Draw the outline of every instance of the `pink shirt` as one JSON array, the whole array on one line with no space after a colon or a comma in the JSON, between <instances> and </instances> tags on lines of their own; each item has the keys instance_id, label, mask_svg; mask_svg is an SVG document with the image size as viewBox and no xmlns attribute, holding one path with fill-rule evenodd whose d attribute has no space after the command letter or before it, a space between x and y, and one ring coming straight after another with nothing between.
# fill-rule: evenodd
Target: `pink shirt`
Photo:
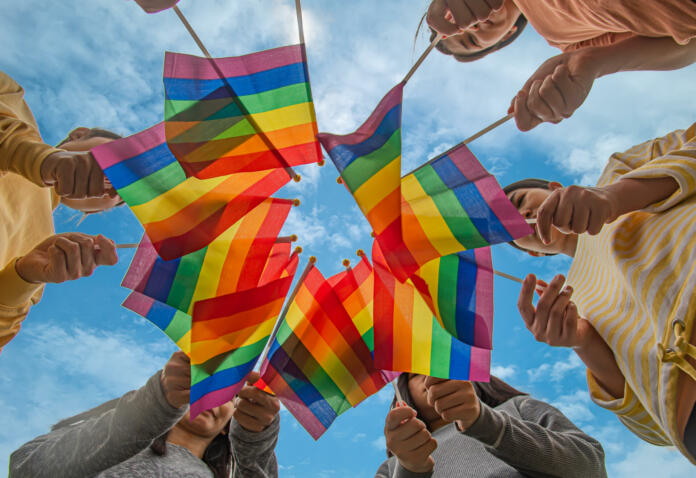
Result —
<instances>
[{"instance_id":1,"label":"pink shirt","mask_svg":"<svg viewBox=\"0 0 696 478\"><path fill-rule=\"evenodd\" d=\"M696 36L696 1L692 0L513 0L537 32L551 44L565 51L591 46L605 46L635 35L650 37L671 37L678 43L683 45Z\"/></svg>"}]
</instances>

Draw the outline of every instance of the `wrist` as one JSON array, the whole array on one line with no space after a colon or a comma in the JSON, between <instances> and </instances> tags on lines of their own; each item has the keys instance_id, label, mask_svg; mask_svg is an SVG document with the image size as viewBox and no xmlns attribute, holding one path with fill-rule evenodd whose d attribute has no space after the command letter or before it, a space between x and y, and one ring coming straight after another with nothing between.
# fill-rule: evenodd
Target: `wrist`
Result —
<instances>
[{"instance_id":1,"label":"wrist","mask_svg":"<svg viewBox=\"0 0 696 478\"><path fill-rule=\"evenodd\" d=\"M606 55L606 48L602 47L586 47L573 52L577 57L578 71L582 72L592 78L595 79L617 72L612 66L611 57Z\"/></svg>"},{"instance_id":2,"label":"wrist","mask_svg":"<svg viewBox=\"0 0 696 478\"><path fill-rule=\"evenodd\" d=\"M40 284L44 282L31 277L26 268L24 260L26 256L22 256L16 260L14 265L15 271L19 277L26 282L30 284Z\"/></svg>"},{"instance_id":3,"label":"wrist","mask_svg":"<svg viewBox=\"0 0 696 478\"><path fill-rule=\"evenodd\" d=\"M427 473L432 472L433 468L434 468L433 464L427 462L419 464L406 463L397 457L399 464L405 469L413 473Z\"/></svg>"}]
</instances>

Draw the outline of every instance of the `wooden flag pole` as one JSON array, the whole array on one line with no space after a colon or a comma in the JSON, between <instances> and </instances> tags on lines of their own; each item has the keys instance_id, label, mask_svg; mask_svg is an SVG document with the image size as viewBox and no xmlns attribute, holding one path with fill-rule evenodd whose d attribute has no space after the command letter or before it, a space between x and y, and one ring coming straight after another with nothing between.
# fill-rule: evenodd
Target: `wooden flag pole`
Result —
<instances>
[{"instance_id":1,"label":"wooden flag pole","mask_svg":"<svg viewBox=\"0 0 696 478\"><path fill-rule=\"evenodd\" d=\"M396 379L391 382L393 386L395 393L396 398L397 400L397 404L403 402L405 403L397 385L398 380L398 376Z\"/></svg>"},{"instance_id":2,"label":"wooden flag pole","mask_svg":"<svg viewBox=\"0 0 696 478\"><path fill-rule=\"evenodd\" d=\"M173 9L203 54L210 62L217 75L224 84L226 88L231 95L233 100L242 113L262 140L264 144L279 160L283 164L285 164L284 169L295 182L299 182L301 178L285 160L270 141L264 132L260 128L256 121L251 115L247 109L241 102L216 62L202 42L200 38L176 4Z\"/></svg>"},{"instance_id":3,"label":"wooden flag pole","mask_svg":"<svg viewBox=\"0 0 696 478\"><path fill-rule=\"evenodd\" d=\"M116 244L115 247L117 249L130 249L137 248L139 244L137 243L123 243L119 244Z\"/></svg>"},{"instance_id":4,"label":"wooden flag pole","mask_svg":"<svg viewBox=\"0 0 696 478\"><path fill-rule=\"evenodd\" d=\"M494 269L493 272L494 274L499 276L521 284L522 282L523 284L523 280L517 277Z\"/></svg>"},{"instance_id":5,"label":"wooden flag pole","mask_svg":"<svg viewBox=\"0 0 696 478\"><path fill-rule=\"evenodd\" d=\"M411 68L402 81L403 83L407 83L415 72L417 70L428 55L435 47L440 40L445 36L439 33L421 55Z\"/></svg>"},{"instance_id":6,"label":"wooden flag pole","mask_svg":"<svg viewBox=\"0 0 696 478\"><path fill-rule=\"evenodd\" d=\"M301 44L305 44L302 13L301 2L300 0L295 0L296 12L297 20L298 24L299 38Z\"/></svg>"},{"instance_id":7,"label":"wooden flag pole","mask_svg":"<svg viewBox=\"0 0 696 478\"><path fill-rule=\"evenodd\" d=\"M270 348L277 335L280 325L287 314L290 306L309 272L316 262L316 256L310 256L308 263L290 295L289 295L283 308L277 320L261 355L254 369L258 371L269 354Z\"/></svg>"}]
</instances>

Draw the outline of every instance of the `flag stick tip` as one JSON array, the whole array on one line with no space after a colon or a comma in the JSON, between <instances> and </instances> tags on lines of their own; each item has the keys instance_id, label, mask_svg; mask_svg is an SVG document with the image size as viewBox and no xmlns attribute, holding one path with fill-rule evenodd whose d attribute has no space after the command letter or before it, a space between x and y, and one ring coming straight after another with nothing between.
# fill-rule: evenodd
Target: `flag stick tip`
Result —
<instances>
[{"instance_id":1,"label":"flag stick tip","mask_svg":"<svg viewBox=\"0 0 696 478\"><path fill-rule=\"evenodd\" d=\"M292 242L296 242L298 239L297 235L293 234L291 235L290 236L290 241Z\"/></svg>"},{"instance_id":2,"label":"flag stick tip","mask_svg":"<svg viewBox=\"0 0 696 478\"><path fill-rule=\"evenodd\" d=\"M339 176L336 180L337 183L339 184L343 184L343 179Z\"/></svg>"},{"instance_id":3,"label":"flag stick tip","mask_svg":"<svg viewBox=\"0 0 696 478\"><path fill-rule=\"evenodd\" d=\"M301 202L300 200L296 198L297 199L293 199L292 204L293 202L293 206L300 206Z\"/></svg>"},{"instance_id":4,"label":"flag stick tip","mask_svg":"<svg viewBox=\"0 0 696 478\"><path fill-rule=\"evenodd\" d=\"M301 181L301 175L297 174L296 173L293 177L293 181L296 182L296 183Z\"/></svg>"},{"instance_id":5,"label":"flag stick tip","mask_svg":"<svg viewBox=\"0 0 696 478\"><path fill-rule=\"evenodd\" d=\"M363 257L365 254L364 250L360 249L358 249L356 253L358 257Z\"/></svg>"},{"instance_id":6,"label":"flag stick tip","mask_svg":"<svg viewBox=\"0 0 696 478\"><path fill-rule=\"evenodd\" d=\"M375 238L376 236L373 230L371 233L370 232L372 238Z\"/></svg>"},{"instance_id":7,"label":"flag stick tip","mask_svg":"<svg viewBox=\"0 0 696 478\"><path fill-rule=\"evenodd\" d=\"M351 264L349 259L345 259L342 261L342 265L347 268L350 267Z\"/></svg>"},{"instance_id":8,"label":"flag stick tip","mask_svg":"<svg viewBox=\"0 0 696 478\"><path fill-rule=\"evenodd\" d=\"M324 158L321 158L317 163L320 167L325 165L326 162Z\"/></svg>"},{"instance_id":9,"label":"flag stick tip","mask_svg":"<svg viewBox=\"0 0 696 478\"><path fill-rule=\"evenodd\" d=\"M310 256L309 261L309 263L313 264L316 263L317 259L316 256Z\"/></svg>"},{"instance_id":10,"label":"flag stick tip","mask_svg":"<svg viewBox=\"0 0 696 478\"><path fill-rule=\"evenodd\" d=\"M303 250L301 246L296 246L295 250L294 251L295 254L299 254L303 252Z\"/></svg>"}]
</instances>

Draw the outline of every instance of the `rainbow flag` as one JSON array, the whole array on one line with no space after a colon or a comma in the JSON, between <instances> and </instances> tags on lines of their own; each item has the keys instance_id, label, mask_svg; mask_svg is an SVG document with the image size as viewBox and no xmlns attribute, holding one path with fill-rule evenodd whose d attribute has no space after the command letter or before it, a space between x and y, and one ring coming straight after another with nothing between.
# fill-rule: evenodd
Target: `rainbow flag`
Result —
<instances>
[{"instance_id":1,"label":"rainbow flag","mask_svg":"<svg viewBox=\"0 0 696 478\"><path fill-rule=\"evenodd\" d=\"M443 154L401 179L401 114L403 87L402 83L392 89L381 101L370 117L354 133L342 136L323 133L317 136L339 171L343 180L371 225L391 271L402 282L413 275L422 265L438 257L466 250L509 241L533 232L507 198L493 176L486 171L464 144Z\"/></svg>"},{"instance_id":2,"label":"rainbow flag","mask_svg":"<svg viewBox=\"0 0 696 478\"><path fill-rule=\"evenodd\" d=\"M379 370L374 367L370 351L333 289L316 267L310 266L294 297L271 345L268 358L262 366L262 379L281 400L286 407L316 440L320 437L337 416L376 392L387 383Z\"/></svg>"},{"instance_id":3,"label":"rainbow flag","mask_svg":"<svg viewBox=\"0 0 696 478\"><path fill-rule=\"evenodd\" d=\"M204 179L235 173L287 167L317 162L321 159L321 151L316 139L317 127L308 73L305 46L300 44L277 48L237 57L210 59L175 53L166 52L164 70L166 138L170 148L188 175Z\"/></svg>"},{"instance_id":4,"label":"rainbow flag","mask_svg":"<svg viewBox=\"0 0 696 478\"><path fill-rule=\"evenodd\" d=\"M169 150L165 141L164 124L160 124L132 136L101 145L93 149L92 153L111 183L143 225L146 233L160 256L167 261L202 249L289 181L290 175L283 169L242 173L205 180L186 178L184 171Z\"/></svg>"},{"instance_id":5,"label":"rainbow flag","mask_svg":"<svg viewBox=\"0 0 696 478\"><path fill-rule=\"evenodd\" d=\"M160 258L148 238L144 235L121 286L134 290L190 315L196 301L255 287L259 284L269 256L276 245L276 240L293 204L289 199L268 198L204 248L176 259L166 260ZM286 263L289 252L285 256Z\"/></svg>"},{"instance_id":6,"label":"rainbow flag","mask_svg":"<svg viewBox=\"0 0 696 478\"><path fill-rule=\"evenodd\" d=\"M472 345L461 341L452 333L444 328L417 287L411 279L401 283L391 272L376 241L373 247L373 261L375 273L374 298L374 336L375 344L374 357L375 365L385 370L415 373L449 379L484 381L489 380L491 349ZM460 327L455 323L451 330L459 333ZM443 297L446 289L443 282ZM440 290L438 285L432 290ZM457 316L467 318L465 314ZM468 283L468 287L476 286Z\"/></svg>"},{"instance_id":7,"label":"rainbow flag","mask_svg":"<svg viewBox=\"0 0 696 478\"><path fill-rule=\"evenodd\" d=\"M243 386L247 375L253 368L267 343L281 310L297 268L298 256L295 252L290 258L286 257L286 265L276 279L256 287L202 301L195 303L191 333L191 413L192 419L203 411L220 405L232 399Z\"/></svg>"},{"instance_id":8,"label":"rainbow flag","mask_svg":"<svg viewBox=\"0 0 696 478\"><path fill-rule=\"evenodd\" d=\"M191 344L191 316L166 304L134 290L125 300L122 305L127 308L147 319L159 328L184 352L190 356Z\"/></svg>"}]
</instances>

